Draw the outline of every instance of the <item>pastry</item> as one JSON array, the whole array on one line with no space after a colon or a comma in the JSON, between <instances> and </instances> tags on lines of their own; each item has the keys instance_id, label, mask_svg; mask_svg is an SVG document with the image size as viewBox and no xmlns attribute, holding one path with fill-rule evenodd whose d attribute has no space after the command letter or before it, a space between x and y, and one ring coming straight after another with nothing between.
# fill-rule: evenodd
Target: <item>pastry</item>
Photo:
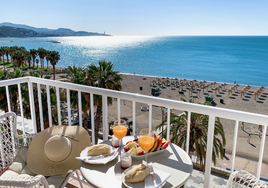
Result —
<instances>
[{"instance_id":1,"label":"pastry","mask_svg":"<svg viewBox=\"0 0 268 188\"><path fill-rule=\"evenodd\" d=\"M87 154L89 155L87 156L95 156L99 155L110 154L111 152L111 147L105 144L100 144L92 146L89 149Z\"/></svg>"},{"instance_id":2,"label":"pastry","mask_svg":"<svg viewBox=\"0 0 268 188\"><path fill-rule=\"evenodd\" d=\"M134 167L125 174L125 182L130 183L135 183L139 182L144 181L146 177L150 174L150 169L146 166L142 164L139 165L135 167Z\"/></svg>"}]
</instances>

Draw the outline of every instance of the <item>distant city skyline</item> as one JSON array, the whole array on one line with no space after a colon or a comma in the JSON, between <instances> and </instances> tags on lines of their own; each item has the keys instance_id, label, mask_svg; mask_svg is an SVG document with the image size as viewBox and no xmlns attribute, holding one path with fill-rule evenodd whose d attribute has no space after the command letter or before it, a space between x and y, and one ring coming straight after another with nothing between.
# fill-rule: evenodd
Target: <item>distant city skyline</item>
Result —
<instances>
[{"instance_id":1,"label":"distant city skyline","mask_svg":"<svg viewBox=\"0 0 268 188\"><path fill-rule=\"evenodd\" d=\"M186 35L268 35L268 13L267 9L268 5L268 1L264 0L258 0L254 1L250 0L226 0L222 1L212 0L171 0L167 1L159 0L149 0L145 1L139 0L112 0L103 0L99 1L85 0L67 0L63 1L55 0L37 1L29 0L25 1L17 0L12 1L5 1L5 5L1 10L1 15L0 23L5 22L9 22L17 24L24 24L35 27L42 27L51 29L64 28L69 28L76 31L81 31L96 32L117 35L171 36Z\"/></svg>"}]
</instances>

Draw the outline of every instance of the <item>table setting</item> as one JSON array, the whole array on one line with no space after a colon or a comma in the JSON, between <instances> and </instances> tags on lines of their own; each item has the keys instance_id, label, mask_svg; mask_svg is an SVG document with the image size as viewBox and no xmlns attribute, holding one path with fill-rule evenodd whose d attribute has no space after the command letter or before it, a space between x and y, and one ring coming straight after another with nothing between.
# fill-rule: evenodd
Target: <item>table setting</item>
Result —
<instances>
[{"instance_id":1,"label":"table setting","mask_svg":"<svg viewBox=\"0 0 268 188\"><path fill-rule=\"evenodd\" d=\"M126 136L127 130L128 128L124 120L114 122L112 139L96 145L85 148L76 159L81 160L80 169L83 176L89 183L97 187L116 187L123 187L136 188L140 187L151 188L172 187L168 179L174 179L174 169L171 170L169 166L161 167L166 163L172 166L173 161L168 160L172 154L168 150L172 149L170 145L170 141L168 141L155 134L151 129L141 129L137 139L132 136ZM191 162L187 161L190 165L190 173L192 169Z\"/></svg>"}]
</instances>

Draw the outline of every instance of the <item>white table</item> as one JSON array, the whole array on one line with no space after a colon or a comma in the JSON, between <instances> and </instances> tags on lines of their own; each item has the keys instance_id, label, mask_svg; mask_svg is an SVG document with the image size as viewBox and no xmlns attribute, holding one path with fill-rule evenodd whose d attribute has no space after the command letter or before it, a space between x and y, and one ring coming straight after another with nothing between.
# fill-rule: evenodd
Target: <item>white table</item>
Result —
<instances>
[{"instance_id":1,"label":"white table","mask_svg":"<svg viewBox=\"0 0 268 188\"><path fill-rule=\"evenodd\" d=\"M173 144L169 144L166 150L162 153L158 155L148 157L148 162L152 162L154 166L166 172L171 174L171 176L167 181L164 188L173 187L179 187L183 185L189 178L191 174L193 167L192 162L190 158L184 150L177 146ZM96 187L105 188L111 188L109 187L118 188L125 187L123 183L120 181L122 172L119 161L119 157L104 165L89 164L82 161L80 165L80 170L84 178L92 185ZM135 139L131 136L126 136L123 140L124 145L126 142ZM133 165L141 164L141 160L133 160L132 166ZM105 141L104 143L111 145L111 141Z\"/></svg>"}]
</instances>

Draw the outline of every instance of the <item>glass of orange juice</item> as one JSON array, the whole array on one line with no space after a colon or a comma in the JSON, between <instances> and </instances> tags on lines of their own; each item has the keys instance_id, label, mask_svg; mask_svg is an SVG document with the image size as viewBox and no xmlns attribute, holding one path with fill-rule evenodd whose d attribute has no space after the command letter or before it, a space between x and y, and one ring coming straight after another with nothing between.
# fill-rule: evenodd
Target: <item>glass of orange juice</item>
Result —
<instances>
[{"instance_id":1,"label":"glass of orange juice","mask_svg":"<svg viewBox=\"0 0 268 188\"><path fill-rule=\"evenodd\" d=\"M148 129L142 129L139 134L139 144L142 149L146 151L145 154L145 160L147 165L147 154L149 150L153 147L154 143L154 138L153 134L154 134L152 130Z\"/></svg>"},{"instance_id":2,"label":"glass of orange juice","mask_svg":"<svg viewBox=\"0 0 268 188\"><path fill-rule=\"evenodd\" d=\"M126 136L127 132L127 125L125 121L123 120L121 120L117 121L117 119L114 123L113 128L113 132L114 136L118 138L119 140L119 153L121 157L121 151L122 147L121 149L122 143L122 138Z\"/></svg>"}]
</instances>

